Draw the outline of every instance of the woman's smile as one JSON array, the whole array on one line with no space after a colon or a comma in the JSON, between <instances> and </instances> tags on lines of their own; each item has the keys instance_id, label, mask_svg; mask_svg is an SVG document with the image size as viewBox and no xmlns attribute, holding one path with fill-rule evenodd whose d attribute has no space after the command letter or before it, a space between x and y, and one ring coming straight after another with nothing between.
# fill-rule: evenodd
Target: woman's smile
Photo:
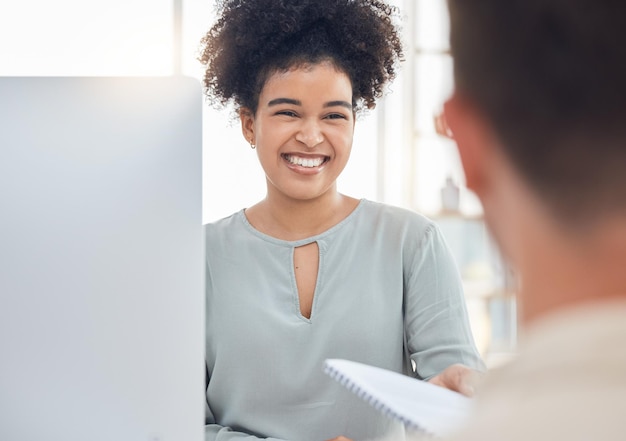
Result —
<instances>
[{"instance_id":1,"label":"woman's smile","mask_svg":"<svg viewBox=\"0 0 626 441\"><path fill-rule=\"evenodd\" d=\"M285 154L281 154L282 158L287 162L289 168L297 172L306 174L319 172L330 159L330 156L320 155Z\"/></svg>"}]
</instances>

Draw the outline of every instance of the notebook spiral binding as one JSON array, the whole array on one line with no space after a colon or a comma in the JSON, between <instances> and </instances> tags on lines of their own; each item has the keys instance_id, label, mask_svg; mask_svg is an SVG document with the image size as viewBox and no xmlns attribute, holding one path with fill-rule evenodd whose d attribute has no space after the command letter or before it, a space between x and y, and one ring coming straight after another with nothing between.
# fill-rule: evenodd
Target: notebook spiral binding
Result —
<instances>
[{"instance_id":1,"label":"notebook spiral binding","mask_svg":"<svg viewBox=\"0 0 626 441\"><path fill-rule=\"evenodd\" d=\"M430 438L437 438L436 435L428 431L424 428L416 424L405 417L399 414L356 384L351 380L333 367L325 363L324 370L325 373L362 399L366 401L376 409L386 416L399 421L404 425L407 431L415 432L419 432L420 436Z\"/></svg>"}]
</instances>

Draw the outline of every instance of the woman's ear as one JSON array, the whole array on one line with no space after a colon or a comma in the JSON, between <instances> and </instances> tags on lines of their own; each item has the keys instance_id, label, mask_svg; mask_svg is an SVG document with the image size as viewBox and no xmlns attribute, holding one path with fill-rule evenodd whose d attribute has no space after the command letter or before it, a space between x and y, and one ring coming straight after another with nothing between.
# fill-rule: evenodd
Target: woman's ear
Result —
<instances>
[{"instance_id":1,"label":"woman's ear","mask_svg":"<svg viewBox=\"0 0 626 441\"><path fill-rule=\"evenodd\" d=\"M487 178L489 153L494 138L491 134L491 130L482 115L474 105L456 91L444 105L445 120L457 145L466 180L466 186L480 196Z\"/></svg>"},{"instance_id":2,"label":"woman's ear","mask_svg":"<svg viewBox=\"0 0 626 441\"><path fill-rule=\"evenodd\" d=\"M251 145L256 145L256 140L254 122L254 115L252 111L245 107L239 108L239 116L241 123L242 133L247 142Z\"/></svg>"}]
</instances>

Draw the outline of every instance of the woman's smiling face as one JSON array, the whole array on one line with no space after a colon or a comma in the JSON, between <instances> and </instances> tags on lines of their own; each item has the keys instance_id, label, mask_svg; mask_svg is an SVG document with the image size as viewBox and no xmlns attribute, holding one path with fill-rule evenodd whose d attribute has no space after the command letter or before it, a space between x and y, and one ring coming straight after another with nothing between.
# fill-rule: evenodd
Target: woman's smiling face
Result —
<instances>
[{"instance_id":1,"label":"woman's smiling face","mask_svg":"<svg viewBox=\"0 0 626 441\"><path fill-rule=\"evenodd\" d=\"M349 77L328 61L271 74L261 91L255 116L243 110L241 116L243 133L247 140L256 146L259 159L267 178L268 197L278 196L296 200L311 200L336 191L336 180L347 164L352 146L355 120L352 104L352 86Z\"/></svg>"}]
</instances>

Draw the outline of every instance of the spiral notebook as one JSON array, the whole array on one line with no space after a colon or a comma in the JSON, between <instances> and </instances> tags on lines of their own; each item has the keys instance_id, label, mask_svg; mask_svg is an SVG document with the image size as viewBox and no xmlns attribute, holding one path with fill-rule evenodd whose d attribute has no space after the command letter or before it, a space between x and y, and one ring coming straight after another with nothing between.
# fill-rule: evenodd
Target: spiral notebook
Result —
<instances>
[{"instance_id":1,"label":"spiral notebook","mask_svg":"<svg viewBox=\"0 0 626 441\"><path fill-rule=\"evenodd\" d=\"M334 379L385 414L402 422L408 430L420 432L436 437L445 437L459 429L467 420L473 400L453 391L388 370L351 361L339 359L329 359L325 361L324 371Z\"/></svg>"}]
</instances>

